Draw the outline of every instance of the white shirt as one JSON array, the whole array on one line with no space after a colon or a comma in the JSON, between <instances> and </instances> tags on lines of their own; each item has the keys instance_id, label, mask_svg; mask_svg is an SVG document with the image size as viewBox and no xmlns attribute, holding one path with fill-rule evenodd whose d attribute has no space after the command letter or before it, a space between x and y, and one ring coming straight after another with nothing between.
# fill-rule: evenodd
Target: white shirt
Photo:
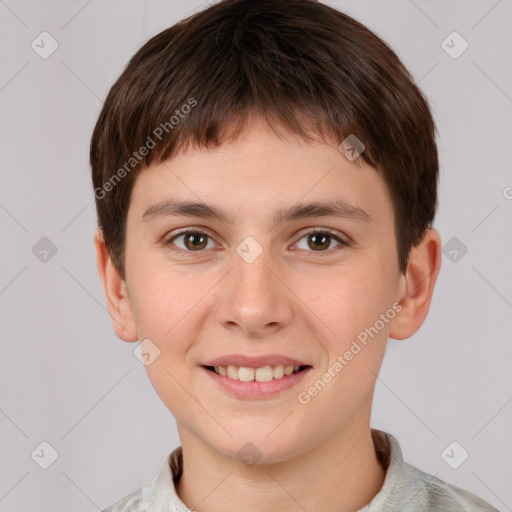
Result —
<instances>
[{"instance_id":1,"label":"white shirt","mask_svg":"<svg viewBox=\"0 0 512 512\"><path fill-rule=\"evenodd\" d=\"M386 471L385 479L382 487L369 504L362 508L357 512L417 512L421 511L442 512L471 512L476 511L495 512L499 511L472 493L430 475L405 462L398 442L392 435L372 428L371 433L377 454ZM101 512L189 512L193 510L188 508L177 495L175 486L181 476L182 470L182 450L180 445L166 457L159 473L146 482L143 486Z\"/></svg>"}]
</instances>

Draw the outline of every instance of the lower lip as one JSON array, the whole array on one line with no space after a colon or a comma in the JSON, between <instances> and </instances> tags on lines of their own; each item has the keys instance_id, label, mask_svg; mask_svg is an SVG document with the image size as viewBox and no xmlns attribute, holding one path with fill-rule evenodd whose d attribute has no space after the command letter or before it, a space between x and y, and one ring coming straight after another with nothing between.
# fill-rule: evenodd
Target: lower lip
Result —
<instances>
[{"instance_id":1,"label":"lower lip","mask_svg":"<svg viewBox=\"0 0 512 512\"><path fill-rule=\"evenodd\" d=\"M229 393L239 398L260 399L270 397L295 386L299 383L312 368L310 367L296 373L266 382L249 381L247 382L231 379L211 371L204 367L200 368L216 383Z\"/></svg>"}]
</instances>

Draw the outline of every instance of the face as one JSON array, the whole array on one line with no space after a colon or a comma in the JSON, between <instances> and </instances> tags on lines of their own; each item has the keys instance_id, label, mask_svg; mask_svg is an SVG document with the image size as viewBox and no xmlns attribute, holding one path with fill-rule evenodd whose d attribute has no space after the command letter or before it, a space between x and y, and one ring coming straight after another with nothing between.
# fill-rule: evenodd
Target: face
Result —
<instances>
[{"instance_id":1,"label":"face","mask_svg":"<svg viewBox=\"0 0 512 512\"><path fill-rule=\"evenodd\" d=\"M375 380L381 364L390 330L399 315L397 303L404 291L404 275L399 274L392 204L384 181L372 167L355 165L332 143L308 144L289 134L279 138L261 121L253 118L241 138L215 149L190 149L169 161L142 171L134 185L127 220L125 284L137 339L149 340L157 356L146 368L153 387L176 419L180 436L190 436L220 453L232 458L249 441L258 448L264 461L281 461L312 449L329 439L368 427ZM263 382L234 380L205 367L226 365L230 363L248 368L272 367L255 372ZM299 208L313 203L334 205L340 206L337 214L321 208ZM280 366L299 365L299 372L280 378ZM178 208L176 202L200 203L203 208ZM242 378L251 378L251 371L241 370ZM213 210L223 213L224 217L210 216Z\"/></svg>"}]
</instances>

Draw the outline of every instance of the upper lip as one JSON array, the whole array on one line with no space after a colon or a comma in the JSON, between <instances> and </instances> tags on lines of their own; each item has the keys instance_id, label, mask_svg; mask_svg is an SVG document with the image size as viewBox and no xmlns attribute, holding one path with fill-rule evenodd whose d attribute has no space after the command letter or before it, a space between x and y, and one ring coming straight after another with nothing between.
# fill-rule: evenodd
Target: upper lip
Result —
<instances>
[{"instance_id":1,"label":"upper lip","mask_svg":"<svg viewBox=\"0 0 512 512\"><path fill-rule=\"evenodd\" d=\"M244 367L257 368L269 365L270 366L284 365L285 366L295 365L302 366L310 366L299 360L285 356L272 354L257 356L249 356L241 354L229 354L209 360L202 365L205 366L222 366L233 365L239 367Z\"/></svg>"}]
</instances>

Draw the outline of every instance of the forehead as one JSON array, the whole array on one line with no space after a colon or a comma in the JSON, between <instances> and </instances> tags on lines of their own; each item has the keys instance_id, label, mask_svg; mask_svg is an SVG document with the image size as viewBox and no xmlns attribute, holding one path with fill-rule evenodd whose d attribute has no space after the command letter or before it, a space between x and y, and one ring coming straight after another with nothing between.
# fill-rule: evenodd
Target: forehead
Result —
<instances>
[{"instance_id":1,"label":"forehead","mask_svg":"<svg viewBox=\"0 0 512 512\"><path fill-rule=\"evenodd\" d=\"M352 162L340 151L336 141L320 141L308 142L283 130L276 134L261 118L252 118L239 137L212 148L199 148L190 146L166 162L154 164L138 175L132 195L139 218L143 221L165 214L174 214L215 218L227 222L234 222L242 213L247 216L266 216L274 223L284 219L291 220L306 216L338 215L365 221L392 210L390 198L383 179L375 169L364 162Z\"/></svg>"}]
</instances>

